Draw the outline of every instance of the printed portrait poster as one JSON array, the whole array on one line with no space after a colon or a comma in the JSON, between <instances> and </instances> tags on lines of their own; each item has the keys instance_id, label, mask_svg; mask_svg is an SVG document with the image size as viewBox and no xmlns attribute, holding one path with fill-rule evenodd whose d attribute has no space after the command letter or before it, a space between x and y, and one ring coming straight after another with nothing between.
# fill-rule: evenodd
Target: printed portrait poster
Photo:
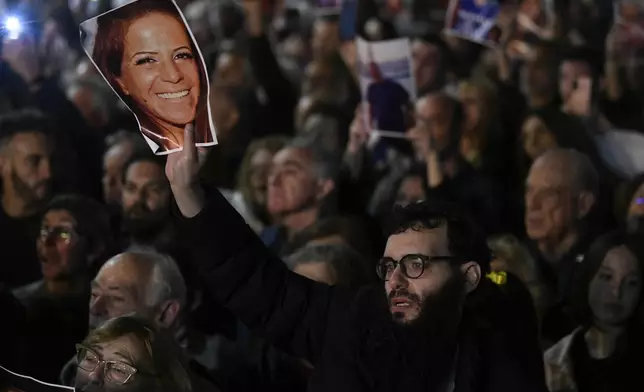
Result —
<instances>
[{"instance_id":1,"label":"printed portrait poster","mask_svg":"<svg viewBox=\"0 0 644 392\"><path fill-rule=\"evenodd\" d=\"M321 15L327 14L331 15L336 14L334 15L339 15L342 10L344 0L314 0L314 5L317 13Z\"/></svg>"},{"instance_id":2,"label":"printed portrait poster","mask_svg":"<svg viewBox=\"0 0 644 392\"><path fill-rule=\"evenodd\" d=\"M60 385L45 383L30 377L13 372L0 366L0 392L53 392L74 391L74 388Z\"/></svg>"},{"instance_id":3,"label":"printed portrait poster","mask_svg":"<svg viewBox=\"0 0 644 392\"><path fill-rule=\"evenodd\" d=\"M155 154L162 155L182 150L184 129L189 124L194 124L196 145L200 147L216 145L217 141L209 100L210 88L208 75L202 54L190 29L179 8L173 0L137 0L133 1L120 1L122 5L82 23L80 29L84 50L107 83L135 116L141 133Z\"/></svg>"},{"instance_id":4,"label":"printed portrait poster","mask_svg":"<svg viewBox=\"0 0 644 392\"><path fill-rule=\"evenodd\" d=\"M410 42L408 38L371 42L358 37L357 42L357 48L358 60L357 65L361 91L366 112L365 116L370 130L401 132L406 132L408 111L416 98L416 87L412 68Z\"/></svg>"},{"instance_id":5,"label":"printed portrait poster","mask_svg":"<svg viewBox=\"0 0 644 392\"><path fill-rule=\"evenodd\" d=\"M627 40L627 45L634 45L640 47L644 45L644 1L636 1L632 0L628 1L614 1L614 15L616 23L618 24Z\"/></svg>"},{"instance_id":6,"label":"printed portrait poster","mask_svg":"<svg viewBox=\"0 0 644 392\"><path fill-rule=\"evenodd\" d=\"M444 31L447 34L455 36L480 44L492 47L499 43L502 35L501 29L497 22L497 18L500 11L500 6L498 0L451 0L448 8Z\"/></svg>"}]
</instances>

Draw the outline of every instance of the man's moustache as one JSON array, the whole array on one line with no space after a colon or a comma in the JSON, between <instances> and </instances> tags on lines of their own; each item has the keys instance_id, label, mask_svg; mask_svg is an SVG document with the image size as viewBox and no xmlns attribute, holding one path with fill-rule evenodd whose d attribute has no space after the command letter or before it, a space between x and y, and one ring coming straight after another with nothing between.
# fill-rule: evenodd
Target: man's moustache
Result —
<instances>
[{"instance_id":1,"label":"man's moustache","mask_svg":"<svg viewBox=\"0 0 644 392\"><path fill-rule=\"evenodd\" d=\"M419 297L415 294L413 294L406 290L399 290L395 291L391 291L388 296L388 299L390 303L395 298L406 298L410 300L410 302L415 302L419 303L421 302Z\"/></svg>"}]
</instances>

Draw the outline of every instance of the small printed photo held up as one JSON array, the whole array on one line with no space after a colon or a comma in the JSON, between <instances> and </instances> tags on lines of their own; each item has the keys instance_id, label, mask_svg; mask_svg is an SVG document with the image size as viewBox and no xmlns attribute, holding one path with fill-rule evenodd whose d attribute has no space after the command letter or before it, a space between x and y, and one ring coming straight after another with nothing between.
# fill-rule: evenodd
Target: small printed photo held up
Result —
<instances>
[{"instance_id":1,"label":"small printed photo held up","mask_svg":"<svg viewBox=\"0 0 644 392\"><path fill-rule=\"evenodd\" d=\"M80 30L83 48L106 82L136 117L141 134L155 154L164 155L182 150L184 129L189 124L194 124L196 146L202 147L217 145L216 130L209 103L210 85L203 56L189 27L177 4L172 0L136 0L121 2L121 6L81 23Z\"/></svg>"},{"instance_id":2,"label":"small printed photo held up","mask_svg":"<svg viewBox=\"0 0 644 392\"><path fill-rule=\"evenodd\" d=\"M501 8L498 0L451 0L446 14L444 33L448 35L454 36L483 45L490 47L496 46L500 41L503 33L497 19Z\"/></svg>"},{"instance_id":3,"label":"small printed photo held up","mask_svg":"<svg viewBox=\"0 0 644 392\"><path fill-rule=\"evenodd\" d=\"M13 372L1 366L0 367L0 392L53 392L74 391L74 388L60 385L47 383L40 381L28 376Z\"/></svg>"},{"instance_id":4,"label":"small printed photo held up","mask_svg":"<svg viewBox=\"0 0 644 392\"><path fill-rule=\"evenodd\" d=\"M416 85L412 66L411 47L408 37L384 41L372 42L357 38L357 65L366 125L372 134L378 134L382 137L404 138L405 132L409 124L408 117L412 104L416 99Z\"/></svg>"},{"instance_id":5,"label":"small printed photo held up","mask_svg":"<svg viewBox=\"0 0 644 392\"><path fill-rule=\"evenodd\" d=\"M623 0L621 1L614 1L614 19L616 24L622 31L626 41L626 44L633 46L640 47L644 47L644 2L631 0L629 1Z\"/></svg>"}]
</instances>

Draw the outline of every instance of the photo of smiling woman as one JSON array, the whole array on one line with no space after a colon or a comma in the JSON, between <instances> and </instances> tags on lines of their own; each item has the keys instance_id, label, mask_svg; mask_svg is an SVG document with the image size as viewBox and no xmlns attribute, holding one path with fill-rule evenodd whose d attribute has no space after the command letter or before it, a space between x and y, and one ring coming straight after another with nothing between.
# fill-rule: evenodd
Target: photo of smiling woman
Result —
<instances>
[{"instance_id":1,"label":"photo of smiling woman","mask_svg":"<svg viewBox=\"0 0 644 392\"><path fill-rule=\"evenodd\" d=\"M94 39L86 41L85 50L106 80L137 118L142 133L156 155L162 155L181 150L183 146L183 132L186 125L194 122L196 146L208 146L216 144L216 135L208 103L209 89L208 77L201 54L177 6L170 0L138 0L83 22L80 27L84 34L89 34L95 29Z\"/></svg>"}]
</instances>

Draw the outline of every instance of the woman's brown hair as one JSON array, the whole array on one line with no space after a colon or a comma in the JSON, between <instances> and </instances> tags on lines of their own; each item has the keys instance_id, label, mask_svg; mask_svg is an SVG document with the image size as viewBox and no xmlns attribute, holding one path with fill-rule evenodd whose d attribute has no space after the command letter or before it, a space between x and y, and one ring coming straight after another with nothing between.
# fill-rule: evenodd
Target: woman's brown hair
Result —
<instances>
[{"instance_id":1,"label":"woman's brown hair","mask_svg":"<svg viewBox=\"0 0 644 392\"><path fill-rule=\"evenodd\" d=\"M185 32L190 41L191 49L195 56L200 53L177 8L171 0L138 0L107 13L97 18L98 25L94 43L92 58L100 71L120 97L139 119L141 126L159 135L164 134L162 126L147 117L136 102L124 93L116 79L121 76L122 60L125 48L125 38L129 27L135 20L153 13L162 13L178 20L184 27ZM210 125L208 94L209 86L207 78L207 74L202 61L198 58L197 63L199 76L200 94L198 99L195 122L195 141L201 143L213 142Z\"/></svg>"}]
</instances>

